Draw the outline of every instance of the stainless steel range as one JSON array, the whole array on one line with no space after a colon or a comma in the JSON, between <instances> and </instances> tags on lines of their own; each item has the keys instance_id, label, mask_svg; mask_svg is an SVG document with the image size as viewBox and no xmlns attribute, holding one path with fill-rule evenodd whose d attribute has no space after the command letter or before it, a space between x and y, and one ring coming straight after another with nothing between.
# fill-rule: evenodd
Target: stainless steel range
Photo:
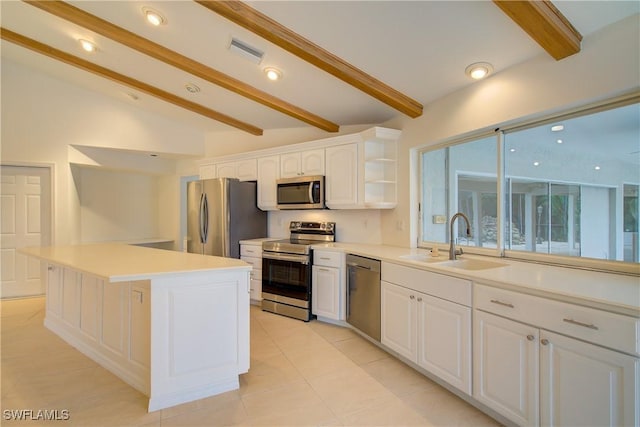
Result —
<instances>
[{"instance_id":1,"label":"stainless steel range","mask_svg":"<svg viewBox=\"0 0 640 427\"><path fill-rule=\"evenodd\" d=\"M335 242L335 222L312 222L292 221L289 226L290 234L290 239L263 242L262 299L262 310L271 312L307 321L311 320L311 276L312 256L311 245L323 242Z\"/></svg>"}]
</instances>

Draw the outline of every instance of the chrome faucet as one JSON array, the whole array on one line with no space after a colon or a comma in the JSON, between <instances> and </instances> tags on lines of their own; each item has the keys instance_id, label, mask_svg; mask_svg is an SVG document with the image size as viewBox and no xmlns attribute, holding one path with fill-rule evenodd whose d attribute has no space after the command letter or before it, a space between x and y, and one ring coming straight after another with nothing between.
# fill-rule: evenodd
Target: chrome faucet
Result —
<instances>
[{"instance_id":1,"label":"chrome faucet","mask_svg":"<svg viewBox=\"0 0 640 427\"><path fill-rule=\"evenodd\" d=\"M458 251L455 248L454 227L454 223L457 218L461 217L465 220L467 228L466 229L466 233L469 238L471 236L470 229L470 224L469 220L467 216L460 211L452 216L450 223L450 236L449 259L451 260L455 260L457 255L461 255L463 252L461 247Z\"/></svg>"}]
</instances>

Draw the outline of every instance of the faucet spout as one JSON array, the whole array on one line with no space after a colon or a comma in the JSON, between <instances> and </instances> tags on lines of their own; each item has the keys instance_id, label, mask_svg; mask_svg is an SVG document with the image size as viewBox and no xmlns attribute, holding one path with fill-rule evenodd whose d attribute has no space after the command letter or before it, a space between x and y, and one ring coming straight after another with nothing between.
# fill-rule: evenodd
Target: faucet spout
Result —
<instances>
[{"instance_id":1,"label":"faucet spout","mask_svg":"<svg viewBox=\"0 0 640 427\"><path fill-rule=\"evenodd\" d=\"M453 215L450 221L450 233L449 260L455 260L457 255L462 254L462 249L456 250L455 248L454 223L457 218L461 217L465 220L466 224L466 233L469 238L471 235L470 228L470 222L467 216L463 212L458 212Z\"/></svg>"}]
</instances>

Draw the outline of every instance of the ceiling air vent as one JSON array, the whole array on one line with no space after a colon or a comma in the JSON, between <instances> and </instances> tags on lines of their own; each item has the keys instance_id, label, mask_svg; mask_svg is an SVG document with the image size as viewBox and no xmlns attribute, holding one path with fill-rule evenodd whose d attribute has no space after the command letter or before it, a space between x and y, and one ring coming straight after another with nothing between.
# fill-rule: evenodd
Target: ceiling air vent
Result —
<instances>
[{"instance_id":1,"label":"ceiling air vent","mask_svg":"<svg viewBox=\"0 0 640 427\"><path fill-rule=\"evenodd\" d=\"M261 62L264 52L261 51L233 37L229 46L229 50L257 64Z\"/></svg>"}]
</instances>

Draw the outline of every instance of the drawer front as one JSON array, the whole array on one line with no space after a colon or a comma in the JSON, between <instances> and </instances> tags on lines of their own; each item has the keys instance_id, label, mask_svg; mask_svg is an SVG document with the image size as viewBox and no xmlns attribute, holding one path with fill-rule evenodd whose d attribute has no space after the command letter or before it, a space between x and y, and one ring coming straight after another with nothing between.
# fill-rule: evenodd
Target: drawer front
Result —
<instances>
[{"instance_id":1,"label":"drawer front","mask_svg":"<svg viewBox=\"0 0 640 427\"><path fill-rule=\"evenodd\" d=\"M261 246L249 245L241 245L240 251L240 255L242 256L255 257L261 257L262 255L262 248Z\"/></svg>"},{"instance_id":2,"label":"drawer front","mask_svg":"<svg viewBox=\"0 0 640 427\"><path fill-rule=\"evenodd\" d=\"M382 280L392 283L430 295L470 307L472 298L472 285L471 281L454 277L390 263L382 262Z\"/></svg>"},{"instance_id":3,"label":"drawer front","mask_svg":"<svg viewBox=\"0 0 640 427\"><path fill-rule=\"evenodd\" d=\"M533 325L545 329L581 339L590 342L633 354L640 354L640 319L577 305L524 294L488 286L475 285L474 307L479 309Z\"/></svg>"},{"instance_id":4,"label":"drawer front","mask_svg":"<svg viewBox=\"0 0 640 427\"><path fill-rule=\"evenodd\" d=\"M258 258L245 256L241 256L241 260L251 265L253 269L253 271L260 270L261 272L262 268L262 258Z\"/></svg>"},{"instance_id":5,"label":"drawer front","mask_svg":"<svg viewBox=\"0 0 640 427\"><path fill-rule=\"evenodd\" d=\"M328 251L314 250L313 255L313 265L340 268L342 268L344 263L344 254L340 252Z\"/></svg>"}]
</instances>

